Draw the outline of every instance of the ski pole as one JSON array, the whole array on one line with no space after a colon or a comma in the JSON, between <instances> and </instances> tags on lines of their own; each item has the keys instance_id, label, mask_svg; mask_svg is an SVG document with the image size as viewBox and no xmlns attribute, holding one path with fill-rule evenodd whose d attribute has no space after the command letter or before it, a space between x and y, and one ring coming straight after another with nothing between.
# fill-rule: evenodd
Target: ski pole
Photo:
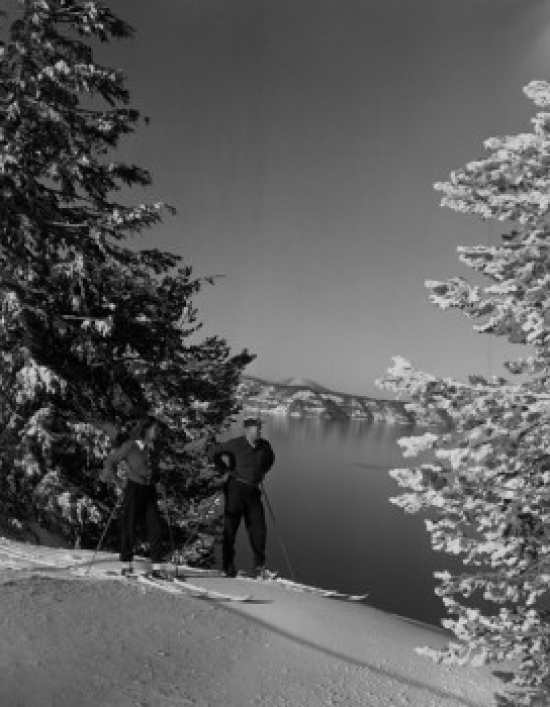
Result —
<instances>
[{"instance_id":1,"label":"ski pole","mask_svg":"<svg viewBox=\"0 0 550 707\"><path fill-rule=\"evenodd\" d=\"M166 490L164 486L165 485L161 485L163 495L164 505L169 531L170 543L171 543L172 557L175 567L175 573L176 579L178 576L178 567L179 563L176 558L174 538L172 528L171 517L170 512L168 506L168 500Z\"/></svg>"},{"instance_id":2,"label":"ski pole","mask_svg":"<svg viewBox=\"0 0 550 707\"><path fill-rule=\"evenodd\" d=\"M88 575L94 562L97 555L102 545L103 541L113 519L115 513L119 506L119 502L118 499L112 510L106 523L102 534L96 548L94 553L89 563L85 574Z\"/></svg>"},{"instance_id":3,"label":"ski pole","mask_svg":"<svg viewBox=\"0 0 550 707\"><path fill-rule=\"evenodd\" d=\"M164 504L166 512L166 516L168 524L172 551L172 557L176 558L174 539L172 529L171 518L168 506L168 502L166 493L163 487ZM213 497L212 501L210 502L204 515L204 518L207 518L210 512L219 498L219 492L216 492ZM190 544L190 538L187 538L181 550L181 554L183 555ZM176 578L178 575L179 559L174 559L175 571ZM200 520L197 525L200 525Z\"/></svg>"},{"instance_id":4,"label":"ski pole","mask_svg":"<svg viewBox=\"0 0 550 707\"><path fill-rule=\"evenodd\" d=\"M292 581L295 581L295 576L290 561L289 556L284 543L281 535L278 530L273 510L263 483L261 483L260 486L263 494L265 498L266 504L268 508L278 540L280 546L288 568Z\"/></svg>"}]
</instances>

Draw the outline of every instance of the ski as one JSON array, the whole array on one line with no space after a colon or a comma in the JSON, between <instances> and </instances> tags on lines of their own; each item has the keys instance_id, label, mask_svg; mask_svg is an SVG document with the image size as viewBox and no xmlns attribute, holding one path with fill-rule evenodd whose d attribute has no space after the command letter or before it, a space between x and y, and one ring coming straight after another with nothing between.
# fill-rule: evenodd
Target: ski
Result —
<instances>
[{"instance_id":1,"label":"ski","mask_svg":"<svg viewBox=\"0 0 550 707\"><path fill-rule=\"evenodd\" d=\"M193 584L182 578L174 577L174 581L178 587L182 587L184 590L204 596L206 598L216 599L220 601L251 602L254 598L250 595L236 595L209 589Z\"/></svg>"},{"instance_id":2,"label":"ski","mask_svg":"<svg viewBox=\"0 0 550 707\"><path fill-rule=\"evenodd\" d=\"M195 567L185 564L179 564L169 566L169 571L175 573L177 571L181 571L182 575L186 577L194 577L199 578L206 577L204 578L212 577L216 578L225 577L224 573L218 569L210 569L199 567Z\"/></svg>"},{"instance_id":3,"label":"ski","mask_svg":"<svg viewBox=\"0 0 550 707\"><path fill-rule=\"evenodd\" d=\"M359 594L350 594L341 592L334 590L328 590L304 584L280 577L276 572L268 572L268 576L263 578L258 578L240 570L236 577L229 579L240 579L259 582L276 583L287 589L299 592L306 592L324 597L355 602L363 601L369 597L369 593ZM216 570L192 567L187 565L179 566L186 576L201 577L227 577L220 570Z\"/></svg>"},{"instance_id":4,"label":"ski","mask_svg":"<svg viewBox=\"0 0 550 707\"><path fill-rule=\"evenodd\" d=\"M174 577L170 580L157 579L140 573L129 574L124 576L117 573L113 573L105 572L104 575L109 577L114 576L118 579L133 582L138 582L171 594L182 595L186 594L194 597L222 601L248 602L252 600L252 595L237 595L220 592L192 584L181 578Z\"/></svg>"},{"instance_id":5,"label":"ski","mask_svg":"<svg viewBox=\"0 0 550 707\"><path fill-rule=\"evenodd\" d=\"M316 587L280 577L275 574L265 578L249 576L243 573L239 573L236 578L244 580L269 584L275 584L289 590L299 592L312 594L326 598L336 599L355 602L359 602L368 598L368 593L358 595L345 593L334 590L329 590Z\"/></svg>"},{"instance_id":6,"label":"ski","mask_svg":"<svg viewBox=\"0 0 550 707\"><path fill-rule=\"evenodd\" d=\"M131 581L135 581L161 590L171 594L181 595L182 593L174 584L172 581L163 580L150 577L144 574L137 574L126 577Z\"/></svg>"},{"instance_id":7,"label":"ski","mask_svg":"<svg viewBox=\"0 0 550 707\"><path fill-rule=\"evenodd\" d=\"M329 598L341 599L356 602L368 599L369 593L359 594L352 594L340 592L336 590L327 590L299 583L282 578L276 578L273 580L266 580L269 581L275 581L276 583L289 589L317 594Z\"/></svg>"}]
</instances>

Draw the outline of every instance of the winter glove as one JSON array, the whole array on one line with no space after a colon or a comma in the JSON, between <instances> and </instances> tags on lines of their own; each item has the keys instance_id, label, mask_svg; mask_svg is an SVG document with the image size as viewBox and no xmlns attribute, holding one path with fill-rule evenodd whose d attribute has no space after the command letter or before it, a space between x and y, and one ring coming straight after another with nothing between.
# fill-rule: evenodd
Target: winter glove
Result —
<instances>
[{"instance_id":1,"label":"winter glove","mask_svg":"<svg viewBox=\"0 0 550 707\"><path fill-rule=\"evenodd\" d=\"M112 483L114 480L115 474L113 473L113 469L110 467L104 466L100 474L100 480L107 483Z\"/></svg>"}]
</instances>

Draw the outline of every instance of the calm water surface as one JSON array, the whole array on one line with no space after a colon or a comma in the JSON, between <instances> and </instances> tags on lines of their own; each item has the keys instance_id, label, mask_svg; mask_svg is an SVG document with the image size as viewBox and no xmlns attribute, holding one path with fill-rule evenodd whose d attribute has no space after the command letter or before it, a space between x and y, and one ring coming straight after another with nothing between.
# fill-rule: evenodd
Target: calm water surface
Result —
<instances>
[{"instance_id":1,"label":"calm water surface","mask_svg":"<svg viewBox=\"0 0 550 707\"><path fill-rule=\"evenodd\" d=\"M345 422L303 418L272 417L265 422L264 437L270 441L276 454L276 463L266 480L266 490L273 509L278 529L287 548L297 580L346 592L359 593L370 590L369 602L372 606L436 625L445 614L441 601L433 592L435 570L450 569L451 558L432 551L422 515L408 515L388 501L402 491L388 473L388 469L407 465L396 442L401 435L414 433L401 427L357 421ZM288 569L268 512L268 566L288 576ZM242 527L237 544L237 564L248 569L251 561L247 538Z\"/></svg>"}]
</instances>

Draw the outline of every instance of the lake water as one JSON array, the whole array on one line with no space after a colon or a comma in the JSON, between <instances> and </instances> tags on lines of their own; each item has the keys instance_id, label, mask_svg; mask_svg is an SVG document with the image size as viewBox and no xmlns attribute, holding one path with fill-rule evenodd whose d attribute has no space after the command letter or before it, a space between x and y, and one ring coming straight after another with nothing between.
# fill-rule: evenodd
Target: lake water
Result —
<instances>
[{"instance_id":1,"label":"lake water","mask_svg":"<svg viewBox=\"0 0 550 707\"><path fill-rule=\"evenodd\" d=\"M273 445L277 461L264 484L275 516L277 528L285 544L297 580L350 593L370 592L369 602L372 606L436 625L445 614L441 600L433 592L435 570L450 569L451 558L432 551L423 516L406 514L388 501L391 496L399 495L401 490L388 473L388 469L407 465L396 442L401 435L413 433L402 427L358 421L330 421L311 418L266 417L263 434ZM268 522L268 566L289 577L287 565L266 507ZM246 569L250 566L251 556L243 523L237 545L237 564Z\"/></svg>"}]
</instances>

